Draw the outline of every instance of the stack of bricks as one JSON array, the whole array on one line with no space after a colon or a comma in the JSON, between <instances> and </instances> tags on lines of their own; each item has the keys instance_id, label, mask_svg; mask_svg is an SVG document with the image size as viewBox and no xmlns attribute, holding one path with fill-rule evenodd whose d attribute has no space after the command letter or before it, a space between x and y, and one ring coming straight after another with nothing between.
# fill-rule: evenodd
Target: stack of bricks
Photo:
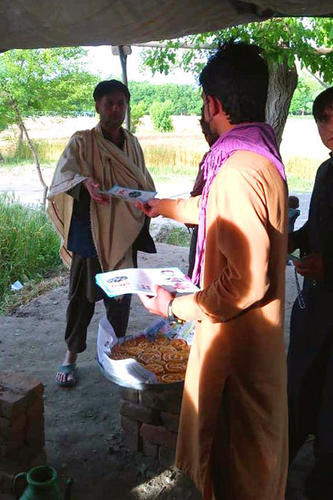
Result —
<instances>
[{"instance_id":1,"label":"stack of bricks","mask_svg":"<svg viewBox=\"0 0 333 500\"><path fill-rule=\"evenodd\" d=\"M159 461L162 466L171 466L174 462L177 436L182 395L183 391L183 383L178 383L166 386L161 389L153 388L141 391L132 389L121 389L121 404L120 411L122 428L124 432L125 444L131 450L138 451Z\"/></svg>"},{"instance_id":2,"label":"stack of bricks","mask_svg":"<svg viewBox=\"0 0 333 500\"><path fill-rule=\"evenodd\" d=\"M33 378L22 373L6 371L7 372L0 372L0 476L5 477L7 473L11 475L21 471L25 471L31 467L45 463L46 459L46 455L44 449L44 409L43 392L44 388L42 384Z\"/></svg>"}]
</instances>

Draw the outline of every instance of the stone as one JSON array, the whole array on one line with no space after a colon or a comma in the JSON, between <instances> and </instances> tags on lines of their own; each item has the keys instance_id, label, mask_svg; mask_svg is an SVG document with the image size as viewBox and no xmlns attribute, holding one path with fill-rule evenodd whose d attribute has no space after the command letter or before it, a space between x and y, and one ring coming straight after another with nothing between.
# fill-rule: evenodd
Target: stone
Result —
<instances>
[{"instance_id":1,"label":"stone","mask_svg":"<svg viewBox=\"0 0 333 500\"><path fill-rule=\"evenodd\" d=\"M143 406L161 410L167 412L175 414L180 414L180 410L183 390L183 384L177 384L177 388L167 388L159 391L155 390L149 390L141 391L139 397L139 401Z\"/></svg>"},{"instance_id":2,"label":"stone","mask_svg":"<svg viewBox=\"0 0 333 500\"><path fill-rule=\"evenodd\" d=\"M125 388L121 388L120 393L120 395L122 399L130 401L134 403L138 403L139 397L139 391L134 389Z\"/></svg>"},{"instance_id":3,"label":"stone","mask_svg":"<svg viewBox=\"0 0 333 500\"><path fill-rule=\"evenodd\" d=\"M122 415L121 420L121 425L124 431L124 443L127 448L133 451L141 451L142 445L142 441L140 435L140 422L132 420Z\"/></svg>"},{"instance_id":4,"label":"stone","mask_svg":"<svg viewBox=\"0 0 333 500\"><path fill-rule=\"evenodd\" d=\"M152 443L161 445L168 448L175 448L177 440L177 434L169 431L161 426L155 426L148 424L143 423L140 429L140 434L143 440L147 440Z\"/></svg>"},{"instance_id":5,"label":"stone","mask_svg":"<svg viewBox=\"0 0 333 500\"><path fill-rule=\"evenodd\" d=\"M161 422L164 427L170 431L178 433L179 421L179 415L174 414L165 412L161 412Z\"/></svg>"},{"instance_id":6,"label":"stone","mask_svg":"<svg viewBox=\"0 0 333 500\"><path fill-rule=\"evenodd\" d=\"M142 442L142 451L145 456L148 456L153 458L154 459L158 459L158 455L159 447L158 445L150 442L150 441L143 439Z\"/></svg>"},{"instance_id":7,"label":"stone","mask_svg":"<svg viewBox=\"0 0 333 500\"><path fill-rule=\"evenodd\" d=\"M122 401L120 408L120 414L130 418L137 421L154 424L160 424L160 412L153 408L145 407L142 405L136 404L126 401Z\"/></svg>"},{"instance_id":8,"label":"stone","mask_svg":"<svg viewBox=\"0 0 333 500\"><path fill-rule=\"evenodd\" d=\"M174 464L175 460L175 449L166 447L164 446L160 446L159 449L158 459L160 464L165 467L169 467Z\"/></svg>"}]
</instances>

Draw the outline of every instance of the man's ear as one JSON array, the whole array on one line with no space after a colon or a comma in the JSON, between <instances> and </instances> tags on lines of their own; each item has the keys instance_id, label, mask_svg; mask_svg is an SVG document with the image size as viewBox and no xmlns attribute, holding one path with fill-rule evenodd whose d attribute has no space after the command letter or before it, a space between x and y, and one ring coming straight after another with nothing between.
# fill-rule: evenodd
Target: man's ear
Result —
<instances>
[{"instance_id":1,"label":"man's ear","mask_svg":"<svg viewBox=\"0 0 333 500\"><path fill-rule=\"evenodd\" d=\"M214 96L208 95L207 98L208 103L211 116L215 116L221 113L222 112L224 112L223 109L222 105L219 99Z\"/></svg>"}]
</instances>

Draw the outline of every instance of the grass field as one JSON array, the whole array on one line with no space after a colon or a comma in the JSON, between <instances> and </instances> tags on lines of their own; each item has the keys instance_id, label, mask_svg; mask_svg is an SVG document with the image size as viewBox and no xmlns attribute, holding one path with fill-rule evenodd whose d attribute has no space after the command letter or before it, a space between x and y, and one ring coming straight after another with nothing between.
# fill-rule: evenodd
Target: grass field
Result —
<instances>
[{"instance_id":1,"label":"grass field","mask_svg":"<svg viewBox=\"0 0 333 500\"><path fill-rule=\"evenodd\" d=\"M196 174L198 165L207 147L201 133L198 118L194 116L173 117L174 132L161 134L153 130L149 117L145 117L142 124L138 129L137 134L144 151L147 165L156 179L173 179L177 176L194 178ZM320 163L327 158L327 151L321 143L313 119L289 118L286 125L281 146L281 153L285 164L290 190L304 191L311 190L315 173ZM40 156L42 164L47 167L54 167L70 135L77 130L93 127L96 122L95 118L71 118L63 120L56 118L45 118L37 120L28 120L29 131ZM18 149L15 130L11 130L0 133L0 151L4 159L4 166L10 168L19 164L31 164L31 154L26 142Z\"/></svg>"}]
</instances>

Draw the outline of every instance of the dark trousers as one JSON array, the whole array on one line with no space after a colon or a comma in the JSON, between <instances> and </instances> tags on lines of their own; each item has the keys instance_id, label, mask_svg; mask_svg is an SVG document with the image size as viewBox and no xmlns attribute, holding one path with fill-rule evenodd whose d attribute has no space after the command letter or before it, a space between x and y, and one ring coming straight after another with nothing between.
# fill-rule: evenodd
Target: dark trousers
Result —
<instances>
[{"instance_id":1,"label":"dark trousers","mask_svg":"<svg viewBox=\"0 0 333 500\"><path fill-rule=\"evenodd\" d=\"M316 438L314 450L317 459L327 456L333 457L333 317L332 313L333 293L321 289L319 285L314 286L308 279L304 281L303 295L306 305L305 309L300 309L297 299L294 305L291 318L290 344L288 355L288 387L289 409L289 437L290 461L292 462L308 434L314 434Z\"/></svg>"},{"instance_id":2,"label":"dark trousers","mask_svg":"<svg viewBox=\"0 0 333 500\"><path fill-rule=\"evenodd\" d=\"M130 310L131 296L128 294L118 298L110 298L95 284L95 275L101 271L100 265L97 259L91 259L82 257L78 254L74 254L71 268L70 277L69 303L66 314L67 324L65 334L65 339L69 351L75 353L82 353L86 348L86 344L87 330L95 310L95 303L99 300L103 299L106 311L106 316L113 327L115 332L118 337L124 336L127 328Z\"/></svg>"}]
</instances>

